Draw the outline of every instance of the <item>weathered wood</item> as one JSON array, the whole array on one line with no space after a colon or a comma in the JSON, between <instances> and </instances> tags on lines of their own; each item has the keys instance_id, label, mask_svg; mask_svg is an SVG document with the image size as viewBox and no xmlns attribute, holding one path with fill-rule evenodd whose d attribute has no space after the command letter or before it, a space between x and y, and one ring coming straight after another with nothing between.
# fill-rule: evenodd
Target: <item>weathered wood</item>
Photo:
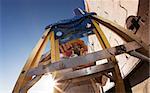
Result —
<instances>
[{"instance_id":1,"label":"weathered wood","mask_svg":"<svg viewBox=\"0 0 150 93\"><path fill-rule=\"evenodd\" d=\"M150 62L150 58L136 51L131 51L129 54L132 56L136 57L142 60L143 61L145 61Z\"/></svg>"},{"instance_id":2,"label":"weathered wood","mask_svg":"<svg viewBox=\"0 0 150 93\"><path fill-rule=\"evenodd\" d=\"M73 82L70 80L69 81L65 81L63 85L62 84L63 88L62 86L62 91L65 91L70 84L71 83Z\"/></svg>"},{"instance_id":3,"label":"weathered wood","mask_svg":"<svg viewBox=\"0 0 150 93\"><path fill-rule=\"evenodd\" d=\"M92 85L95 93L100 93L100 89L99 88L96 84L96 81L94 79L90 79Z\"/></svg>"},{"instance_id":4,"label":"weathered wood","mask_svg":"<svg viewBox=\"0 0 150 93\"><path fill-rule=\"evenodd\" d=\"M48 41L49 32L50 28L46 30L43 35L41 39L40 37L40 39L35 47L31 53L28 59L27 60L27 61L22 70L20 74L13 90L13 93L19 93L19 92L21 88L22 87L23 87L25 83L29 81L31 78L28 77L27 79L26 75L29 69L36 67L37 67L40 60L40 58L43 52Z\"/></svg>"},{"instance_id":5,"label":"weathered wood","mask_svg":"<svg viewBox=\"0 0 150 93\"><path fill-rule=\"evenodd\" d=\"M38 76L37 76L31 80L26 83L21 89L19 93L24 93L28 90L37 82L41 79L42 75Z\"/></svg>"},{"instance_id":6,"label":"weathered wood","mask_svg":"<svg viewBox=\"0 0 150 93\"><path fill-rule=\"evenodd\" d=\"M135 50L141 48L141 46L135 42L133 41L134 42L130 42L126 44L110 48L98 51L98 52L91 53L83 56L80 56L68 59L58 61L47 65L43 65L36 68L30 70L27 76L40 75L45 73L50 72L56 71L68 68L72 68L82 65L89 63L92 63L98 60L100 60L112 57L113 56L114 56L127 52L131 52L129 51ZM120 47L124 47L126 49L122 51Z\"/></svg>"},{"instance_id":7,"label":"weathered wood","mask_svg":"<svg viewBox=\"0 0 150 93\"><path fill-rule=\"evenodd\" d=\"M56 61L60 60L60 56L59 45L59 40L55 40L54 34L53 30L50 34L50 39L51 47L50 45L51 52L50 50L51 54L51 61L52 63Z\"/></svg>"},{"instance_id":8,"label":"weathered wood","mask_svg":"<svg viewBox=\"0 0 150 93\"><path fill-rule=\"evenodd\" d=\"M114 92L121 93L125 93L125 89L123 79L122 79L119 67L117 63L117 61L115 57L116 56L111 56L113 57L107 58L108 62L112 62L114 65L115 63L114 67L114 71L113 75L115 79L115 85L116 91ZM111 47L105 35L99 25L95 20L92 20L93 25L94 25L96 30L94 31L96 35L99 39L99 41L103 49L110 48ZM123 46L122 49L124 50Z\"/></svg>"},{"instance_id":9,"label":"weathered wood","mask_svg":"<svg viewBox=\"0 0 150 93\"><path fill-rule=\"evenodd\" d=\"M93 66L79 70L74 71L72 72L64 73L62 76L62 78L61 76L59 81L71 80L72 79L78 78L79 80L79 77L82 77L94 74L99 72L103 72L109 70L113 68L113 65L109 63L107 63L105 64ZM91 77L92 79L92 76Z\"/></svg>"},{"instance_id":10,"label":"weathered wood","mask_svg":"<svg viewBox=\"0 0 150 93\"><path fill-rule=\"evenodd\" d=\"M127 42L135 41L141 45L142 47L143 45L143 49L138 51L140 51L140 52L147 56L149 56L148 52L149 48L149 45L145 43L139 38L134 34L128 30L117 24L109 20L108 20L96 15L93 15L92 18L101 24L112 30L114 32L124 40Z\"/></svg>"},{"instance_id":11,"label":"weathered wood","mask_svg":"<svg viewBox=\"0 0 150 93\"><path fill-rule=\"evenodd\" d=\"M94 78L101 77L103 72L98 72L100 73L97 73L89 75L82 77L72 79L72 83L77 83L78 82L90 80L92 78Z\"/></svg>"},{"instance_id":12,"label":"weathered wood","mask_svg":"<svg viewBox=\"0 0 150 93\"><path fill-rule=\"evenodd\" d=\"M55 62L60 60L60 56L59 45L59 40L57 39L56 41L55 38L54 32L53 30L50 34L50 39L51 47L50 45L51 53L51 63L55 63ZM54 78L55 80L59 74L60 73L54 72L53 71L52 75ZM62 92L58 89L55 89L58 87L54 87L54 93L60 93ZM59 87L61 87L60 85Z\"/></svg>"}]
</instances>

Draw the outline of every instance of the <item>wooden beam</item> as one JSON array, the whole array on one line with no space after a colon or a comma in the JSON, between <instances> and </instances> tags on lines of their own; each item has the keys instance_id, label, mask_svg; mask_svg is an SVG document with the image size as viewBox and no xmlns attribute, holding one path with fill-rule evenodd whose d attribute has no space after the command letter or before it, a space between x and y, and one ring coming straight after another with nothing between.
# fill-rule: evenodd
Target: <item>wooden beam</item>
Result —
<instances>
[{"instance_id":1,"label":"wooden beam","mask_svg":"<svg viewBox=\"0 0 150 93\"><path fill-rule=\"evenodd\" d=\"M70 80L68 81L63 82L63 86L62 84L63 88L62 86L62 91L65 91L70 84L71 83L73 82Z\"/></svg>"},{"instance_id":2,"label":"wooden beam","mask_svg":"<svg viewBox=\"0 0 150 93\"><path fill-rule=\"evenodd\" d=\"M51 53L51 61L52 63L60 60L60 56L59 45L59 41L54 39L56 38L53 36L55 36L53 30L50 34L50 41L51 45L50 43L51 47L50 45Z\"/></svg>"},{"instance_id":3,"label":"wooden beam","mask_svg":"<svg viewBox=\"0 0 150 93\"><path fill-rule=\"evenodd\" d=\"M130 31L115 23L109 20L108 20L96 15L93 15L92 18L101 24L112 30L114 32L124 40L127 42L135 41L141 45L141 47L142 45L144 49L140 50L139 51L144 54L144 55L149 56L148 52L149 48L149 45L145 44L143 41Z\"/></svg>"},{"instance_id":4,"label":"wooden beam","mask_svg":"<svg viewBox=\"0 0 150 93\"><path fill-rule=\"evenodd\" d=\"M50 46L51 52L51 63L55 63L55 62L60 60L60 56L59 45L59 40L55 40L55 35L53 34L55 34L53 30L50 34L50 38L51 48ZM55 80L59 74L60 75L61 74L57 72L53 72L52 75L54 78ZM61 93L61 91L55 88L54 89L54 93ZM59 85L59 87L60 87L60 86Z\"/></svg>"},{"instance_id":5,"label":"wooden beam","mask_svg":"<svg viewBox=\"0 0 150 93\"><path fill-rule=\"evenodd\" d=\"M33 85L41 79L42 75L38 76L37 76L31 80L26 83L25 86L22 87L19 93L26 93L26 91L30 89Z\"/></svg>"},{"instance_id":6,"label":"wooden beam","mask_svg":"<svg viewBox=\"0 0 150 93\"><path fill-rule=\"evenodd\" d=\"M70 88L78 86L87 85L91 85L91 81L89 80L84 81L86 80L78 82L71 82L71 83L67 89Z\"/></svg>"},{"instance_id":7,"label":"wooden beam","mask_svg":"<svg viewBox=\"0 0 150 93\"><path fill-rule=\"evenodd\" d=\"M92 78L94 78L101 77L103 72L98 72L100 73L97 73L89 75L82 77L72 79L72 83L77 83L78 82L90 80Z\"/></svg>"},{"instance_id":8,"label":"wooden beam","mask_svg":"<svg viewBox=\"0 0 150 93\"><path fill-rule=\"evenodd\" d=\"M116 59L115 56L111 56L113 57L107 58L108 62L112 62L114 65L114 71L113 75L115 79L115 85L116 91L114 92L121 93L125 93L125 89L123 80L121 76L120 70ZM98 22L97 22L94 20L92 20L93 25L94 25L96 30L94 31L96 35L97 36L100 43L103 49L110 48L111 47L105 35L99 25Z\"/></svg>"},{"instance_id":9,"label":"wooden beam","mask_svg":"<svg viewBox=\"0 0 150 93\"><path fill-rule=\"evenodd\" d=\"M135 42L133 41L134 42L130 42L126 44L110 48L102 50L92 53L82 56L80 56L68 59L62 60L46 65L42 65L33 69L31 69L27 75L27 76L40 75L48 72L52 72L64 69L77 67L78 66L83 65L88 63L92 63L96 61L112 57L113 56L114 56L124 53L128 52L141 48L141 46ZM121 49L124 48L123 50Z\"/></svg>"},{"instance_id":10,"label":"wooden beam","mask_svg":"<svg viewBox=\"0 0 150 93\"><path fill-rule=\"evenodd\" d=\"M100 89L99 88L96 84L96 81L94 79L90 79L92 85L94 90L94 93L100 93Z\"/></svg>"},{"instance_id":11,"label":"wooden beam","mask_svg":"<svg viewBox=\"0 0 150 93\"><path fill-rule=\"evenodd\" d=\"M27 61L22 70L20 74L13 90L13 93L19 93L19 92L21 88L22 87L23 87L25 83L29 81L31 78L32 77L28 77L27 79L26 75L29 69L36 67L37 67L40 60L40 58L43 52L43 50L45 47L48 41L48 39L47 39L49 35L50 28L46 30L43 35L41 39L40 37L40 39L33 50L32 51L30 55L27 60Z\"/></svg>"},{"instance_id":12,"label":"wooden beam","mask_svg":"<svg viewBox=\"0 0 150 93\"><path fill-rule=\"evenodd\" d=\"M81 77L88 76L96 73L101 72L107 71L113 68L113 65L109 63L107 63L105 64L93 66L79 70L74 71L72 72L68 72L63 74L62 77L60 77L59 81L71 80L77 78L79 79Z\"/></svg>"},{"instance_id":13,"label":"wooden beam","mask_svg":"<svg viewBox=\"0 0 150 93\"><path fill-rule=\"evenodd\" d=\"M131 51L129 54L132 56L136 57L142 60L143 61L145 61L150 62L150 58L136 51Z\"/></svg>"}]
</instances>

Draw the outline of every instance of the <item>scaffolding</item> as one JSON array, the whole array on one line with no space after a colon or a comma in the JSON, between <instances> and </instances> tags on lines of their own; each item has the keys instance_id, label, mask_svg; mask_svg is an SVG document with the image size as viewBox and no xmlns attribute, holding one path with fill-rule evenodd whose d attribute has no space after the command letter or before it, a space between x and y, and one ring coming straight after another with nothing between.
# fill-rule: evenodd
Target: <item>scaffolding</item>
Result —
<instances>
[{"instance_id":1,"label":"scaffolding","mask_svg":"<svg viewBox=\"0 0 150 93\"><path fill-rule=\"evenodd\" d=\"M60 93L64 91L67 86L67 84L71 83L80 82L86 80L90 80L92 85L95 92L96 93L100 93L99 88L96 84L96 83L100 83L101 88L102 87L106 84L107 79L102 76L105 76L115 83L115 89L116 93L126 93L124 83L122 78L121 75L118 64L116 59L115 56L118 55L125 53L131 54L135 56L145 60L149 60L149 58L147 58L148 54L148 45L144 43L141 39L135 36L134 34L123 27L99 16L94 13L89 13L78 8L74 10L74 11L76 15L73 19L65 20L47 26L45 30L46 30L31 53L25 65L22 70L14 88L13 93L27 93L28 90L46 73L52 73L55 78L59 78L60 79L56 82L60 82L64 84L58 86L62 91L57 90L53 91L56 93ZM63 45L67 43L68 45L82 37L83 37L95 34L97 37L103 49L103 50L88 54L84 54L80 53L80 55L76 57L73 57L61 60L60 57L60 52L62 52L63 51L65 47L60 47ZM101 24L110 29L119 36L128 43L121 45L115 47L111 47L99 24ZM43 52L46 46L49 41L50 41L50 52L46 53L43 57ZM107 59L108 63L103 64L99 65L95 65L95 62L103 59ZM69 69L70 67L72 70L62 75L60 71L65 69ZM109 74L111 71L112 75Z\"/></svg>"}]
</instances>

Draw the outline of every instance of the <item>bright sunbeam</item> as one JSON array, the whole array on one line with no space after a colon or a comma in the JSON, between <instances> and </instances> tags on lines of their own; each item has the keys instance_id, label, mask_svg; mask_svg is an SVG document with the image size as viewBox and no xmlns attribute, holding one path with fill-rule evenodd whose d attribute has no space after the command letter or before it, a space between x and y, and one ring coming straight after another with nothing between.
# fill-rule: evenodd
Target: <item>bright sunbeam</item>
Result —
<instances>
[{"instance_id":1,"label":"bright sunbeam","mask_svg":"<svg viewBox=\"0 0 150 93\"><path fill-rule=\"evenodd\" d=\"M28 93L53 93L55 85L56 85L56 82L53 78L51 74L46 74L48 75L43 75L41 79L32 87L30 87L32 88L28 90Z\"/></svg>"}]
</instances>

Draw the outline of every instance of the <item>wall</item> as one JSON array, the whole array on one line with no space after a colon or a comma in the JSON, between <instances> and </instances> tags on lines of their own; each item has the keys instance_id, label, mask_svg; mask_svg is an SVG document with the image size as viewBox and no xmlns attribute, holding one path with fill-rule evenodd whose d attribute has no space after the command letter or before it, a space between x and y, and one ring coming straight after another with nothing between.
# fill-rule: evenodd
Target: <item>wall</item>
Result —
<instances>
[{"instance_id":1,"label":"wall","mask_svg":"<svg viewBox=\"0 0 150 93\"><path fill-rule=\"evenodd\" d=\"M139 15L138 9L139 1L139 0L85 0L86 11L91 12L95 12L100 16L106 19L108 19L115 23L116 23L126 28L125 23L128 16L132 15L136 16L137 14ZM119 67L121 69L121 73L123 78L127 76L136 66L140 61L139 59L126 54L123 54L116 57L118 61ZM105 27L101 25L100 26L102 29L108 40L111 45L112 46L116 46L125 43L121 38L114 33L110 31L110 30ZM95 35L93 35L88 37L89 39L89 52L92 52L97 51L102 49L100 45L97 40ZM137 32L139 33L135 34L140 38L145 41L145 43L149 44L148 36L148 28L144 29L147 31L145 34L142 30L143 30L143 26L142 29ZM144 14L149 12L148 11L143 9L147 8L148 4L149 3L142 3L140 1L140 4L143 4L144 7L142 8L145 13L141 12L143 13L140 12L141 16L146 15ZM109 83L104 88L105 91L111 87L113 85ZM101 61L96 62L98 63L102 63L107 61L108 60L105 60ZM136 93L135 91L139 89L135 87L134 89L133 87L133 92ZM145 22L147 25L148 21L145 20L147 22ZM139 84L139 86L144 86ZM148 16L144 17L147 18L147 17ZM138 92L141 93L143 92ZM147 1L149 0L145 0ZM145 93L144 91L143 93ZM143 0L140 0L141 1Z\"/></svg>"}]
</instances>

